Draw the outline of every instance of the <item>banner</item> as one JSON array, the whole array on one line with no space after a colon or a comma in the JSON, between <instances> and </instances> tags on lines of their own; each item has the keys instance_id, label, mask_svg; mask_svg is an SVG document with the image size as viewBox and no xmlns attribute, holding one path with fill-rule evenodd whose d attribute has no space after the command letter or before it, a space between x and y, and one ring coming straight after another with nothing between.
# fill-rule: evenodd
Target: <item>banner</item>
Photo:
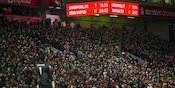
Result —
<instances>
[{"instance_id":1,"label":"banner","mask_svg":"<svg viewBox=\"0 0 175 88\"><path fill-rule=\"evenodd\" d=\"M169 18L175 17L175 9L169 8L160 7L146 6L140 6L140 16L147 16L160 17L171 17Z\"/></svg>"},{"instance_id":2,"label":"banner","mask_svg":"<svg viewBox=\"0 0 175 88\"><path fill-rule=\"evenodd\" d=\"M125 2L111 1L99 1L95 2L88 2L78 3L74 3L66 4L66 15L67 17L80 16L85 16L98 14L102 15L100 14L112 14L119 15L134 16L139 16L139 5L134 3Z\"/></svg>"},{"instance_id":3,"label":"banner","mask_svg":"<svg viewBox=\"0 0 175 88\"><path fill-rule=\"evenodd\" d=\"M17 5L24 6L39 6L40 4L40 0L0 0L0 3L5 4Z\"/></svg>"},{"instance_id":4,"label":"banner","mask_svg":"<svg viewBox=\"0 0 175 88\"><path fill-rule=\"evenodd\" d=\"M13 21L24 22L29 21L33 23L34 24L36 24L40 22L42 20L38 17L31 17L23 16L11 15L7 15L8 22L9 21Z\"/></svg>"}]
</instances>

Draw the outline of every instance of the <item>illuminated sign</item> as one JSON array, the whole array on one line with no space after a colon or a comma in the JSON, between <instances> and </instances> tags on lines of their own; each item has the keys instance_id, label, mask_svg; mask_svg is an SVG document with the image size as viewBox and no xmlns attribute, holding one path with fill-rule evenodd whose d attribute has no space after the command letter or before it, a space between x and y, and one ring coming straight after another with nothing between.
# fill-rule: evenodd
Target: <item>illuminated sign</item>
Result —
<instances>
[{"instance_id":1,"label":"illuminated sign","mask_svg":"<svg viewBox=\"0 0 175 88\"><path fill-rule=\"evenodd\" d=\"M94 14L108 14L109 12L109 7L110 5L108 1L103 1L105 2L95 2L93 3L94 5L94 9L93 7Z\"/></svg>"},{"instance_id":2,"label":"illuminated sign","mask_svg":"<svg viewBox=\"0 0 175 88\"><path fill-rule=\"evenodd\" d=\"M98 2L93 2L79 3L67 4L66 7L66 13L67 17L80 16L94 15L97 14L112 14L121 15L134 16L138 16L138 8L139 8L138 4L131 3L125 2L117 2L111 1L113 2L107 1L100 1Z\"/></svg>"},{"instance_id":3,"label":"illuminated sign","mask_svg":"<svg viewBox=\"0 0 175 88\"><path fill-rule=\"evenodd\" d=\"M111 12L112 14L123 15L134 16L138 16L139 14L138 10L139 12L139 8L138 4L123 2L112 2L111 5Z\"/></svg>"},{"instance_id":4,"label":"illuminated sign","mask_svg":"<svg viewBox=\"0 0 175 88\"><path fill-rule=\"evenodd\" d=\"M103 1L105 2L101 1L103 2L90 2L82 3L68 4L66 6L66 13L68 17L73 16L84 16L88 15L101 14L108 14L109 12L109 2Z\"/></svg>"},{"instance_id":5,"label":"illuminated sign","mask_svg":"<svg viewBox=\"0 0 175 88\"><path fill-rule=\"evenodd\" d=\"M89 3L91 2L87 3L83 3L69 4L66 5L66 13L68 17L73 16L82 16L89 15L93 15L93 9L90 9L93 7L93 3Z\"/></svg>"}]
</instances>

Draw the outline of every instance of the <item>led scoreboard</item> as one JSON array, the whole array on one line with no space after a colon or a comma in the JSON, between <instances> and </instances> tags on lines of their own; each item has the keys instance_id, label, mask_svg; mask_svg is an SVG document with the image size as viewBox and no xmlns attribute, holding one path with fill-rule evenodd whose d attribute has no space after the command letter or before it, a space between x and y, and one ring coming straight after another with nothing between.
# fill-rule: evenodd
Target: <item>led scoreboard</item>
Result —
<instances>
[{"instance_id":1,"label":"led scoreboard","mask_svg":"<svg viewBox=\"0 0 175 88\"><path fill-rule=\"evenodd\" d=\"M88 15L101 14L108 14L109 12L109 5L108 1L106 2L107 1L102 1L100 2L90 2L82 3L68 4L66 6L66 13L68 17L75 16L84 16Z\"/></svg>"},{"instance_id":2,"label":"led scoreboard","mask_svg":"<svg viewBox=\"0 0 175 88\"><path fill-rule=\"evenodd\" d=\"M139 7L138 4L126 2L110 1L98 1L96 2L88 2L76 3L66 4L66 16L68 17L81 16L85 16L99 14L111 14L122 15L133 16L137 16L139 15L138 11Z\"/></svg>"},{"instance_id":3,"label":"led scoreboard","mask_svg":"<svg viewBox=\"0 0 175 88\"><path fill-rule=\"evenodd\" d=\"M93 10L93 14L108 14L109 12L109 8L110 4L109 6L109 1L103 1L99 2L94 2L93 5L94 6Z\"/></svg>"},{"instance_id":4,"label":"led scoreboard","mask_svg":"<svg viewBox=\"0 0 175 88\"><path fill-rule=\"evenodd\" d=\"M134 3L122 2L112 2L111 5L111 14L123 15L132 16L138 16L139 12L139 5Z\"/></svg>"}]
</instances>

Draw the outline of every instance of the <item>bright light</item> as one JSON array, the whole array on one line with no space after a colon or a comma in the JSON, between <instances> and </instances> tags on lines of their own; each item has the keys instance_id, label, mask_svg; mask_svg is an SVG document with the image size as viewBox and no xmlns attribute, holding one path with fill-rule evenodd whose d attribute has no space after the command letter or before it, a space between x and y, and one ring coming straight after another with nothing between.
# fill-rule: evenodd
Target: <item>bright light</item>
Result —
<instances>
[{"instance_id":1,"label":"bright light","mask_svg":"<svg viewBox=\"0 0 175 88\"><path fill-rule=\"evenodd\" d=\"M99 16L101 14L94 14L95 16Z\"/></svg>"},{"instance_id":2,"label":"bright light","mask_svg":"<svg viewBox=\"0 0 175 88\"><path fill-rule=\"evenodd\" d=\"M135 19L135 17L126 17L130 19Z\"/></svg>"},{"instance_id":3,"label":"bright light","mask_svg":"<svg viewBox=\"0 0 175 88\"><path fill-rule=\"evenodd\" d=\"M114 18L119 16L115 15L109 15L109 17L114 17Z\"/></svg>"}]
</instances>

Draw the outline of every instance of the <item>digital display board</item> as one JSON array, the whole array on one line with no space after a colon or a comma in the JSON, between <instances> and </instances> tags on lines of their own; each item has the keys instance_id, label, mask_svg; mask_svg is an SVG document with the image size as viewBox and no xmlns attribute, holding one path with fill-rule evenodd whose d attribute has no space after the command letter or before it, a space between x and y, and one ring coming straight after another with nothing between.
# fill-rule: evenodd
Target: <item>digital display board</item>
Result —
<instances>
[{"instance_id":1,"label":"digital display board","mask_svg":"<svg viewBox=\"0 0 175 88\"><path fill-rule=\"evenodd\" d=\"M120 2L111 2L111 14L123 15L132 16L138 16L139 15L139 11L138 13L139 9L139 5L134 3Z\"/></svg>"},{"instance_id":2,"label":"digital display board","mask_svg":"<svg viewBox=\"0 0 175 88\"><path fill-rule=\"evenodd\" d=\"M66 13L68 17L73 16L84 16L98 14L108 14L109 12L109 2L107 1L108 2L104 1L100 1L102 2L90 2L82 3L68 4L66 6Z\"/></svg>"},{"instance_id":3,"label":"digital display board","mask_svg":"<svg viewBox=\"0 0 175 88\"><path fill-rule=\"evenodd\" d=\"M110 7L109 1L105 1L101 2L95 2L94 5L94 9L93 7L94 14L108 14L110 9L109 10L109 5Z\"/></svg>"},{"instance_id":4,"label":"digital display board","mask_svg":"<svg viewBox=\"0 0 175 88\"><path fill-rule=\"evenodd\" d=\"M66 14L68 17L73 16L80 16L93 15L93 7L92 9L93 3L89 2L87 3L82 3L68 4L66 6Z\"/></svg>"},{"instance_id":5,"label":"digital display board","mask_svg":"<svg viewBox=\"0 0 175 88\"><path fill-rule=\"evenodd\" d=\"M139 9L139 5L134 3L123 2L107 1L99 1L97 2L91 2L75 3L67 4L66 7L66 16L68 17L81 16L85 16L99 14L111 14L122 15L133 16L137 16L139 15L138 11Z\"/></svg>"}]
</instances>

